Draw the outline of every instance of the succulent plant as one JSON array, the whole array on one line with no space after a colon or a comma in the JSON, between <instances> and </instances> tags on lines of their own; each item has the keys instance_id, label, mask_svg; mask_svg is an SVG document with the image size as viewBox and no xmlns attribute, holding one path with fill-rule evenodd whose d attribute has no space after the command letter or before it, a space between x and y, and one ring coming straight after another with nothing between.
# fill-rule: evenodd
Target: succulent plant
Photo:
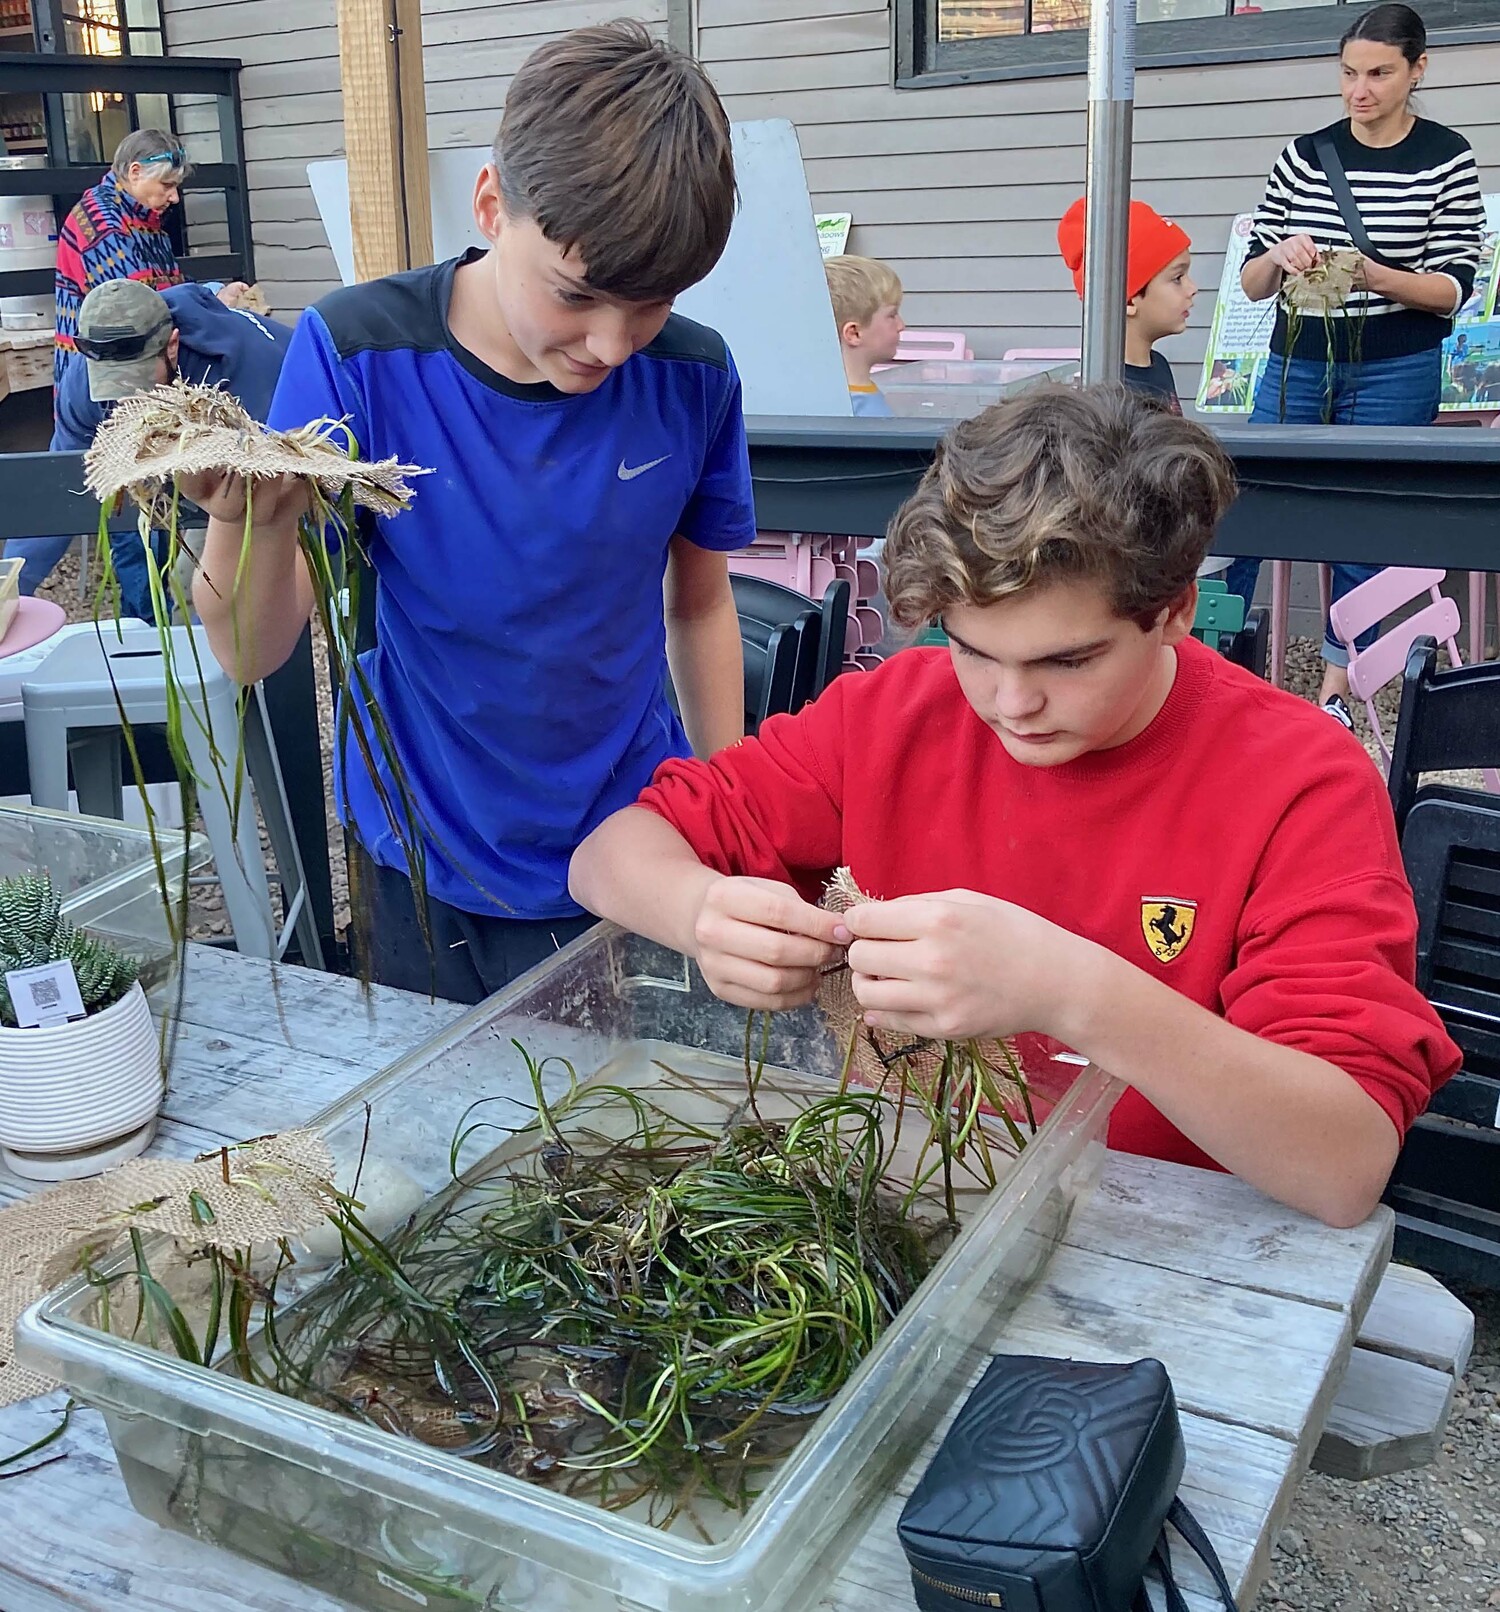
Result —
<instances>
[{"instance_id":1,"label":"succulent plant","mask_svg":"<svg viewBox=\"0 0 1500 1612\"><path fill-rule=\"evenodd\" d=\"M8 972L66 960L72 964L85 1010L92 1015L118 1002L136 981L138 969L134 960L72 924L61 912L61 898L47 874L0 878L0 1024L16 1027L15 1010L4 977Z\"/></svg>"}]
</instances>

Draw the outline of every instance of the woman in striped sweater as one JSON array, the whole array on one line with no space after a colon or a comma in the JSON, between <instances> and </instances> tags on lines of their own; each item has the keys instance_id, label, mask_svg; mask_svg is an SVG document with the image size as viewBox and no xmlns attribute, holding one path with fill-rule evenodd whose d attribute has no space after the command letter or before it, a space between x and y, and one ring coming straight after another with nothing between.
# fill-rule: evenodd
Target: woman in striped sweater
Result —
<instances>
[{"instance_id":1,"label":"woman in striped sweater","mask_svg":"<svg viewBox=\"0 0 1500 1612\"><path fill-rule=\"evenodd\" d=\"M1479 259L1484 216L1475 159L1462 135L1416 115L1409 103L1427 68L1425 25L1417 13L1405 4L1381 4L1360 16L1341 41L1342 96L1349 116L1318 134L1298 136L1283 150L1269 177L1240 281L1247 296L1259 302L1278 293L1285 277L1313 266L1321 249L1354 246L1316 146L1331 138L1376 257L1363 256L1359 281L1345 304L1324 318L1307 314L1293 334L1284 305L1278 308L1270 358L1256 394L1251 423L1432 425L1440 395L1442 343L1452 329L1452 317L1471 292ZM1322 702L1339 720L1347 720L1347 652L1325 632ZM1335 565L1333 592L1336 599L1375 572L1373 567ZM1258 561L1233 566L1228 584L1249 598Z\"/></svg>"}]
</instances>

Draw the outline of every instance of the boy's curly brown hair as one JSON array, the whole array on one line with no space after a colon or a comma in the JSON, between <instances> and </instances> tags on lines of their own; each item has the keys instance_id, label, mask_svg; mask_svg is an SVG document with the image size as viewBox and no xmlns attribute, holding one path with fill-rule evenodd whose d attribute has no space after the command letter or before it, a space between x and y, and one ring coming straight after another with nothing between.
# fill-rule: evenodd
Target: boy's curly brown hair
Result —
<instances>
[{"instance_id":1,"label":"boy's curly brown hair","mask_svg":"<svg viewBox=\"0 0 1500 1612\"><path fill-rule=\"evenodd\" d=\"M1123 385L1103 384L1076 389L1053 385L1032 389L953 426L916 491L893 517L884 552L887 596L895 621L908 628L920 627L954 604L989 605L1047 583L1073 578L1096 580L1106 587L1114 612L1147 628L1194 580L1219 521L1237 494L1232 460L1209 432Z\"/></svg>"}]
</instances>

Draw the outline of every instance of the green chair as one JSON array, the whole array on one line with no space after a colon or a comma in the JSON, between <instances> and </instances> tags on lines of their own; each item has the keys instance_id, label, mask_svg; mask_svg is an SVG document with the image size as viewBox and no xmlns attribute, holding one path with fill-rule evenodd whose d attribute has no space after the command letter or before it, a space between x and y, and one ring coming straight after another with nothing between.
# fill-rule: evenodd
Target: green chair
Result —
<instances>
[{"instance_id":1,"label":"green chair","mask_svg":"<svg viewBox=\"0 0 1500 1612\"><path fill-rule=\"evenodd\" d=\"M1199 581L1199 596L1192 634L1212 647L1227 652L1228 646L1222 641L1227 637L1230 643L1245 625L1246 608L1243 598L1230 592L1222 581L1208 578Z\"/></svg>"}]
</instances>

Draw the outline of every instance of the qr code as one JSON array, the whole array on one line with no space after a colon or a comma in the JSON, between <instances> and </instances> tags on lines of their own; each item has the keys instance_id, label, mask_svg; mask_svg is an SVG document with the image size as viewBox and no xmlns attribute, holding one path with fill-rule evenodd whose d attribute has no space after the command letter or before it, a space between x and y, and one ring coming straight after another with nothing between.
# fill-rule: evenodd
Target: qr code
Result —
<instances>
[{"instance_id":1,"label":"qr code","mask_svg":"<svg viewBox=\"0 0 1500 1612\"><path fill-rule=\"evenodd\" d=\"M30 982L29 989L34 1007L40 1010L60 1007L62 999L59 984L55 979L45 978Z\"/></svg>"}]
</instances>

